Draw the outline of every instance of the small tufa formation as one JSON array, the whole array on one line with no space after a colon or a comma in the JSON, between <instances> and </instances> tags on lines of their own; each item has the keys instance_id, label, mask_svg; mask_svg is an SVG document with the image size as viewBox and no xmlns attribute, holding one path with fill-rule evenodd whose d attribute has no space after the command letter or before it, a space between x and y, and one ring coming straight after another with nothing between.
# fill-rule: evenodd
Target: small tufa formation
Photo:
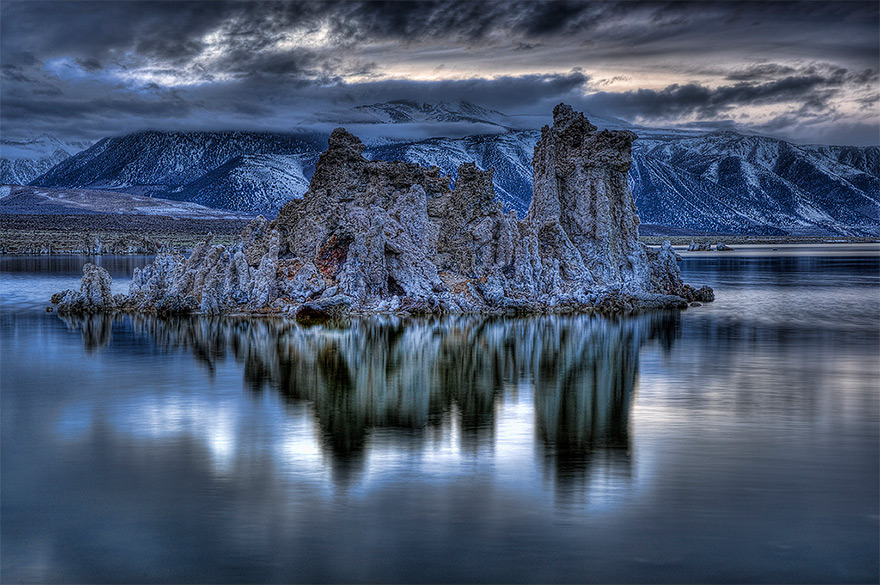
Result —
<instances>
[{"instance_id":1,"label":"small tufa formation","mask_svg":"<svg viewBox=\"0 0 880 585\"><path fill-rule=\"evenodd\" d=\"M51 297L51 302L57 305L58 313L98 313L116 310L118 304L111 291L112 280L108 272L103 268L87 262L83 267L83 274L79 291L69 289L55 294Z\"/></svg>"},{"instance_id":2,"label":"small tufa formation","mask_svg":"<svg viewBox=\"0 0 880 585\"><path fill-rule=\"evenodd\" d=\"M698 243L692 240L689 245L687 251L712 251L712 246L710 242Z\"/></svg>"},{"instance_id":3,"label":"small tufa formation","mask_svg":"<svg viewBox=\"0 0 880 585\"><path fill-rule=\"evenodd\" d=\"M303 322L374 312L459 313L622 311L640 308L677 307L709 297L683 283L670 246L650 252L638 240L639 221L627 178L635 133L600 131L567 105L554 108L554 124L544 127L534 155L534 194L528 214L520 221L514 212L505 214L493 191L491 169L484 172L471 163L460 166L454 190L436 167L425 168L413 163L366 160L361 141L341 128L334 130L304 197L287 203L273 222L257 217L230 247L212 245L210 237L196 247L190 257L160 253L153 264L135 272L128 295L116 304L124 310L165 313L284 312Z\"/></svg>"},{"instance_id":4,"label":"small tufa formation","mask_svg":"<svg viewBox=\"0 0 880 585\"><path fill-rule=\"evenodd\" d=\"M698 243L692 240L687 249L689 251L711 251L713 250L711 242L707 241L702 243ZM727 245L722 242L718 242L715 249L718 251L731 251L734 249Z\"/></svg>"},{"instance_id":5,"label":"small tufa formation","mask_svg":"<svg viewBox=\"0 0 880 585\"><path fill-rule=\"evenodd\" d=\"M665 241L659 249L648 249L648 256L651 272L650 276L652 289L682 298L690 304L697 301L708 302L714 301L714 292L708 285L697 289L683 282L680 276L680 272L676 263L679 258L673 249L669 241Z\"/></svg>"}]
</instances>

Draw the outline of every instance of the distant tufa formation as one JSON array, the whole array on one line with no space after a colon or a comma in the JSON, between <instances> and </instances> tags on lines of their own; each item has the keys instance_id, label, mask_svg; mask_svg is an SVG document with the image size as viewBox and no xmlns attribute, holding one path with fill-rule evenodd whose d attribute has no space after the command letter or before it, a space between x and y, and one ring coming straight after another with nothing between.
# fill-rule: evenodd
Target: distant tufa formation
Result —
<instances>
[{"instance_id":1,"label":"distant tufa formation","mask_svg":"<svg viewBox=\"0 0 880 585\"><path fill-rule=\"evenodd\" d=\"M461 165L454 190L438 169L405 162L369 161L362 156L362 141L340 128L333 131L304 198L287 203L272 223L261 217L253 221L230 247L201 242L188 257L162 252L150 266L135 271L128 295L109 296L109 278L102 268L86 264L81 291L65 291L52 297L60 312L97 312L115 310L177 314L195 311L207 313L288 313L301 321L342 317L351 313L403 312L416 313L469 313L610 311L686 306L688 302L713 300L711 288L695 289L682 282L674 251L668 243L653 251L638 242L639 221L627 178L635 134L627 131L598 131L583 115L562 104L555 108L553 127L544 127L534 155L534 193L527 216L520 221L514 212L504 214L494 195L491 170L481 171L472 163Z\"/></svg>"}]
</instances>

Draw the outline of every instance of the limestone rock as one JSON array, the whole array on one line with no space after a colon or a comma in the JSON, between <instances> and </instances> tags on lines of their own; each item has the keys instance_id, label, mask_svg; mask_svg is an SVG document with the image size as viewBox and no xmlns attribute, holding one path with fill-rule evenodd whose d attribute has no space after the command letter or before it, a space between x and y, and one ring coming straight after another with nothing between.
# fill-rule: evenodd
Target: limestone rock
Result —
<instances>
[{"instance_id":1,"label":"limestone rock","mask_svg":"<svg viewBox=\"0 0 880 585\"><path fill-rule=\"evenodd\" d=\"M705 285L697 289L690 287L694 292L693 297L695 301L708 302L713 302L715 298L714 290L710 287Z\"/></svg>"},{"instance_id":2,"label":"limestone rock","mask_svg":"<svg viewBox=\"0 0 880 585\"><path fill-rule=\"evenodd\" d=\"M698 243L692 240L688 247L688 251L712 251L712 246L710 242Z\"/></svg>"},{"instance_id":3,"label":"limestone rock","mask_svg":"<svg viewBox=\"0 0 880 585\"><path fill-rule=\"evenodd\" d=\"M107 308L112 308L113 302L111 288L112 280L109 274L105 269L86 262L83 268L83 276L81 280L81 292L83 296L83 301L86 307L93 307L97 310L101 310Z\"/></svg>"},{"instance_id":4,"label":"limestone rock","mask_svg":"<svg viewBox=\"0 0 880 585\"><path fill-rule=\"evenodd\" d=\"M295 317L298 323L308 325L329 320L337 320L348 316L352 303L351 297L339 294L300 305L295 312Z\"/></svg>"},{"instance_id":5,"label":"limestone rock","mask_svg":"<svg viewBox=\"0 0 880 585\"><path fill-rule=\"evenodd\" d=\"M316 297L325 290L326 286L323 278L319 273L314 262L303 262L297 259L280 260L277 268L278 276L276 280L280 296L294 302L302 302Z\"/></svg>"},{"instance_id":6,"label":"limestone rock","mask_svg":"<svg viewBox=\"0 0 880 585\"><path fill-rule=\"evenodd\" d=\"M597 131L581 113L574 112L570 106L561 104L554 109L554 123L552 127L544 127L534 155L534 195L525 221L537 230L543 264L555 271L555 260L559 260L562 279L601 285L620 284L631 290L645 290L650 278L644 250L638 240L638 219L633 197L626 178L631 164L631 145L636 136L633 132Z\"/></svg>"},{"instance_id":7,"label":"limestone rock","mask_svg":"<svg viewBox=\"0 0 880 585\"><path fill-rule=\"evenodd\" d=\"M267 305L275 297L277 290L276 282L279 250L279 239L277 231L272 230L269 239L269 248L266 254L262 256L258 268L253 275L253 282L250 300L250 308L257 309ZM230 290L217 291L228 297Z\"/></svg>"},{"instance_id":8,"label":"limestone rock","mask_svg":"<svg viewBox=\"0 0 880 585\"><path fill-rule=\"evenodd\" d=\"M677 257L669 241L665 241L659 249L649 249L648 254L651 270L651 289L656 292L669 295L675 295L689 302L697 301L710 302L714 300L714 293L710 287L706 286L697 289L683 282L677 263Z\"/></svg>"},{"instance_id":9,"label":"limestone rock","mask_svg":"<svg viewBox=\"0 0 880 585\"><path fill-rule=\"evenodd\" d=\"M153 264L135 272L128 295L116 302L100 298L90 280L84 305L147 312L259 313L280 312L296 315L297 320L336 319L351 313L387 312L458 313L625 311L642 308L671 307L709 298L712 290L697 290L683 283L670 245L651 252L637 240L639 220L627 179L635 133L599 131L581 114L562 104L554 109L554 125L544 127L534 155L534 197L524 220L503 212L492 185L493 170L480 170L471 162L459 168L454 190L436 167L424 168L414 163L366 160L362 142L341 128L333 130L304 198L287 203L273 222L259 216L249 224L231 247L213 245L211 236L197 245L189 257L160 253ZM66 293L58 299L66 306L78 306L78 296Z\"/></svg>"},{"instance_id":10,"label":"limestone rock","mask_svg":"<svg viewBox=\"0 0 880 585\"><path fill-rule=\"evenodd\" d=\"M116 306L111 290L112 279L107 271L103 268L87 262L83 267L83 274L79 291L67 290L52 296L51 302L57 304L59 313L97 313L115 310Z\"/></svg>"}]
</instances>

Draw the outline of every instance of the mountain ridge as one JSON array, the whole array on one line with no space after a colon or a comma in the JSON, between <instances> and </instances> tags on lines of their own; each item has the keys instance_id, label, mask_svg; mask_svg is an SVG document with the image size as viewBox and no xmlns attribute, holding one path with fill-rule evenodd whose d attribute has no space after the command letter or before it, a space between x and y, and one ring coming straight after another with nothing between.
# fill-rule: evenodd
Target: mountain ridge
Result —
<instances>
[{"instance_id":1,"label":"mountain ridge","mask_svg":"<svg viewBox=\"0 0 880 585\"><path fill-rule=\"evenodd\" d=\"M0 140L0 184L25 184L48 171L56 165L73 155L90 147L93 143L89 141L66 141L44 134L30 140Z\"/></svg>"},{"instance_id":2,"label":"mountain ridge","mask_svg":"<svg viewBox=\"0 0 880 585\"><path fill-rule=\"evenodd\" d=\"M703 231L739 233L809 235L880 235L880 147L864 147L797 145L772 138L728 131L703 132L651 129L635 142L629 179L643 223ZM111 189L190 201L221 208L272 215L287 201L305 193L318 154L325 149L327 139L315 133L205 132L148 132L106 139L52 168L32 183L43 186ZM506 208L523 216L531 200L533 148L541 133L536 129L507 129L503 132L411 140L396 139L367 142L367 157L439 166L454 182L459 164L474 161L481 170L493 167L496 195ZM416 109L427 117L442 115L450 106L423 107L414 102L390 102L360 107L376 110L398 112L398 120L406 120ZM486 109L474 111L477 125L486 124L485 116L506 115ZM390 123L405 126L408 121Z\"/></svg>"}]
</instances>

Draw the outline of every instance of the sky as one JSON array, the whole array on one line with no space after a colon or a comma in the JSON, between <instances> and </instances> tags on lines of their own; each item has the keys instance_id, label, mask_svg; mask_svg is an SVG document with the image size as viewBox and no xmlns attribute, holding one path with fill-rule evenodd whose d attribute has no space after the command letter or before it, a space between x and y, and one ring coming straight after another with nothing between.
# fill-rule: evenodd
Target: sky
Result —
<instances>
[{"instance_id":1,"label":"sky","mask_svg":"<svg viewBox=\"0 0 880 585\"><path fill-rule=\"evenodd\" d=\"M22 140L45 134L67 140L93 140L140 130L255 130L294 131L318 112L402 99L429 102L464 100L509 114L549 115L554 105L563 101L586 113L656 127L727 128L773 136L799 143L880 145L880 2L576 2L572 1L282 2L0 1L0 132L4 140Z\"/></svg>"}]
</instances>

